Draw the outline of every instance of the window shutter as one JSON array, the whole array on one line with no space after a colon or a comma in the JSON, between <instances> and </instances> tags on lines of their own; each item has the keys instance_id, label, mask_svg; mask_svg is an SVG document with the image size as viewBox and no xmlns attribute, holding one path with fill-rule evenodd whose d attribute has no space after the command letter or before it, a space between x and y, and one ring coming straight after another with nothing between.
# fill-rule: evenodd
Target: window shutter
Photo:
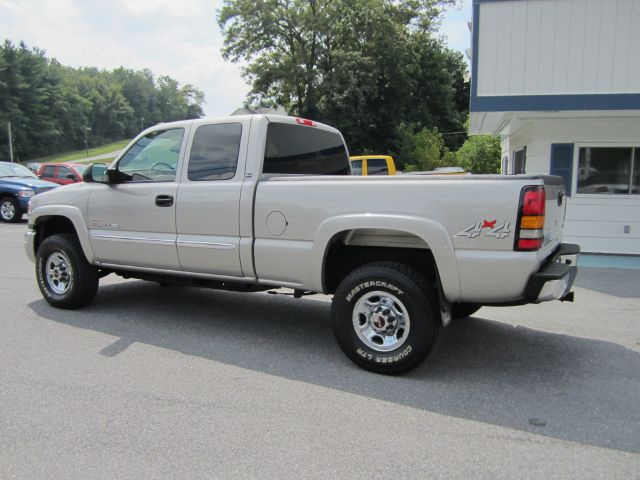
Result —
<instances>
[{"instance_id":1,"label":"window shutter","mask_svg":"<svg viewBox=\"0 0 640 480\"><path fill-rule=\"evenodd\" d=\"M572 180L573 160L574 144L552 144L551 147L550 174L563 177L567 195L571 197L572 187Z\"/></svg>"}]
</instances>

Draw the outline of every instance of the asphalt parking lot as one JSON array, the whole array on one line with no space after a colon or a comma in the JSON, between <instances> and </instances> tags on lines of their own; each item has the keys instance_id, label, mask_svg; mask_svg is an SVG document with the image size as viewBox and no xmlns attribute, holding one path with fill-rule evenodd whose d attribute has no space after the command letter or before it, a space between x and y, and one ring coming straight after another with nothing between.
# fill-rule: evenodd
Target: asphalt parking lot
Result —
<instances>
[{"instance_id":1,"label":"asphalt parking lot","mask_svg":"<svg viewBox=\"0 0 640 480\"><path fill-rule=\"evenodd\" d=\"M575 304L557 302L513 308L483 308L474 317L456 322L445 330L439 348L427 364L402 377L385 377L365 372L352 365L339 349L331 333L328 301L321 296L301 299L263 294L244 294L178 287L163 288L151 283L106 277L93 304L79 311L56 310L42 300L34 280L33 269L22 250L22 236L27 224L0 226L0 478L381 478L640 478L640 270L585 268L579 273Z\"/></svg>"}]
</instances>

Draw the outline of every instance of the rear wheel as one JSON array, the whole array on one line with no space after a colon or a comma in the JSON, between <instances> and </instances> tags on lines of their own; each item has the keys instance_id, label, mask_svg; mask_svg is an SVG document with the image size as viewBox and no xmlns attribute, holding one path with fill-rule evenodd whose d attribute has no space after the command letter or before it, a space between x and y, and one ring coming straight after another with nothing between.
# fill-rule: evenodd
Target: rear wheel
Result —
<instances>
[{"instance_id":1,"label":"rear wheel","mask_svg":"<svg viewBox=\"0 0 640 480\"><path fill-rule=\"evenodd\" d=\"M22 213L18 202L15 198L11 197L5 197L0 200L0 220L7 223L19 221L22 217Z\"/></svg>"},{"instance_id":2,"label":"rear wheel","mask_svg":"<svg viewBox=\"0 0 640 480\"><path fill-rule=\"evenodd\" d=\"M388 262L379 262L366 265L355 270L341 282L335 293L332 308L334 333L341 348L352 361L364 369L383 374L398 374L406 372L420 364L436 345L440 327L436 305L425 278L417 271L400 263Z\"/></svg>"},{"instance_id":3,"label":"rear wheel","mask_svg":"<svg viewBox=\"0 0 640 480\"><path fill-rule=\"evenodd\" d=\"M39 247L36 257L36 274L39 288L45 300L51 305L59 308L70 309L81 307L92 301L96 294L99 281L98 269L87 262L81 247L75 235L71 234L57 234L46 238Z\"/></svg>"}]
</instances>

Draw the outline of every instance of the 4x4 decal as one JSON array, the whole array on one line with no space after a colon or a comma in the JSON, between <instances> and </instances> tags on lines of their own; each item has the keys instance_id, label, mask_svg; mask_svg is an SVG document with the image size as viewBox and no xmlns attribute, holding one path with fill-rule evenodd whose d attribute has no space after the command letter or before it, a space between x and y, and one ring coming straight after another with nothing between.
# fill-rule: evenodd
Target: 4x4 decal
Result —
<instances>
[{"instance_id":1,"label":"4x4 decal","mask_svg":"<svg viewBox=\"0 0 640 480\"><path fill-rule=\"evenodd\" d=\"M510 222L508 221L497 224L497 220L481 220L483 221L478 221L459 232L454 236L457 237L476 238L484 234L487 237L493 237L499 239L507 238L511 233Z\"/></svg>"}]
</instances>

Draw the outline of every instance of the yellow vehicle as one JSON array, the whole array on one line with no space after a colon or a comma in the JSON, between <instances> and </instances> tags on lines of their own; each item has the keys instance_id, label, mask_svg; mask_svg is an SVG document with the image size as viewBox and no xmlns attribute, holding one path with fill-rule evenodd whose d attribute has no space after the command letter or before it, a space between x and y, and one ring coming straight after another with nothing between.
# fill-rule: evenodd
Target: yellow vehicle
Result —
<instances>
[{"instance_id":1,"label":"yellow vehicle","mask_svg":"<svg viewBox=\"0 0 640 480\"><path fill-rule=\"evenodd\" d=\"M349 158L351 163L352 175L396 175L396 169L393 157L384 155L366 155L364 156L353 156Z\"/></svg>"}]
</instances>

